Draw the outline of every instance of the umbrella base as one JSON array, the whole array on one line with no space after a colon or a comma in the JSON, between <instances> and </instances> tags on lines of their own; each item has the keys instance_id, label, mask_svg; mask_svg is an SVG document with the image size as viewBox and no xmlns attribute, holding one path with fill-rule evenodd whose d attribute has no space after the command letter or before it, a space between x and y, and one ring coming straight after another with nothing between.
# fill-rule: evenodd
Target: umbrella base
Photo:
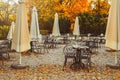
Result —
<instances>
[{"instance_id":1,"label":"umbrella base","mask_svg":"<svg viewBox=\"0 0 120 80\"><path fill-rule=\"evenodd\" d=\"M29 66L22 64L12 64L11 67L15 69L24 69L29 67Z\"/></svg>"},{"instance_id":2,"label":"umbrella base","mask_svg":"<svg viewBox=\"0 0 120 80\"><path fill-rule=\"evenodd\" d=\"M120 65L113 65L107 64L106 67L108 67L112 69L120 69Z\"/></svg>"},{"instance_id":3,"label":"umbrella base","mask_svg":"<svg viewBox=\"0 0 120 80\"><path fill-rule=\"evenodd\" d=\"M108 52L117 52L117 50L111 50L113 49L109 50L105 50Z\"/></svg>"}]
</instances>

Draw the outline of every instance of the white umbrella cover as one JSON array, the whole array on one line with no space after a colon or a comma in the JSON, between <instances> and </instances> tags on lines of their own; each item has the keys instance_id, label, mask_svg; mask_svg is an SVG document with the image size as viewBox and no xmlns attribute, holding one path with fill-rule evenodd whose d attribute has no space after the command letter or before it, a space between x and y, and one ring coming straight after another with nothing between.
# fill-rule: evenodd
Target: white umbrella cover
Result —
<instances>
[{"instance_id":1,"label":"white umbrella cover","mask_svg":"<svg viewBox=\"0 0 120 80\"><path fill-rule=\"evenodd\" d=\"M120 50L120 0L112 0L111 5L110 12L109 13L107 27L105 36L106 40L106 42L105 46L115 50ZM117 63L116 60L115 63Z\"/></svg>"},{"instance_id":2,"label":"white umbrella cover","mask_svg":"<svg viewBox=\"0 0 120 80\"><path fill-rule=\"evenodd\" d=\"M75 22L74 26L73 35L80 35L79 24L79 20L77 16Z\"/></svg>"},{"instance_id":3,"label":"white umbrella cover","mask_svg":"<svg viewBox=\"0 0 120 80\"><path fill-rule=\"evenodd\" d=\"M20 52L18 53L29 50L30 48L30 37L28 27L27 16L26 11L25 4L22 0L21 3L19 0L19 4L17 10L16 25L15 30L13 36L12 45L12 49L16 50L16 52ZM20 57L20 65L21 63L21 55Z\"/></svg>"},{"instance_id":4,"label":"white umbrella cover","mask_svg":"<svg viewBox=\"0 0 120 80\"><path fill-rule=\"evenodd\" d=\"M109 14L107 26L105 38L106 38L106 47L108 47L112 49L119 50L120 50L120 0L112 0L111 5L111 6Z\"/></svg>"},{"instance_id":5,"label":"white umbrella cover","mask_svg":"<svg viewBox=\"0 0 120 80\"><path fill-rule=\"evenodd\" d=\"M31 20L31 28L30 33L32 41L34 39L39 39L40 32L39 31L38 16L36 7L33 7L32 11Z\"/></svg>"},{"instance_id":6,"label":"white umbrella cover","mask_svg":"<svg viewBox=\"0 0 120 80\"><path fill-rule=\"evenodd\" d=\"M10 40L12 39L14 32L15 24L16 23L12 22L7 36L7 39Z\"/></svg>"},{"instance_id":7,"label":"white umbrella cover","mask_svg":"<svg viewBox=\"0 0 120 80\"><path fill-rule=\"evenodd\" d=\"M54 26L53 24L52 36L60 36L59 26L58 15L59 14L55 13Z\"/></svg>"}]
</instances>

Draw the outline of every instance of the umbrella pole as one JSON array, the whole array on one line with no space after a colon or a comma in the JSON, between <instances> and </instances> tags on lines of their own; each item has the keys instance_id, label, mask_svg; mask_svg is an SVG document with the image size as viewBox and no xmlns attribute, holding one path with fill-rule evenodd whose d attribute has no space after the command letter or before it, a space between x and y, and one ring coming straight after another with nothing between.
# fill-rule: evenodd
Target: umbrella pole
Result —
<instances>
[{"instance_id":1,"label":"umbrella pole","mask_svg":"<svg viewBox=\"0 0 120 80\"><path fill-rule=\"evenodd\" d=\"M23 69L29 67L29 66L22 64L21 65L21 61L22 55L21 57L21 52L19 52L20 57L19 62L19 64L12 64L11 67L15 69Z\"/></svg>"},{"instance_id":2,"label":"umbrella pole","mask_svg":"<svg viewBox=\"0 0 120 80\"><path fill-rule=\"evenodd\" d=\"M120 65L118 59L119 61L119 55L117 54L118 50L115 54L115 64L114 65L110 65L108 64L107 66L113 69L120 69Z\"/></svg>"},{"instance_id":3,"label":"umbrella pole","mask_svg":"<svg viewBox=\"0 0 120 80\"><path fill-rule=\"evenodd\" d=\"M115 64L119 63L117 61L117 53L115 53Z\"/></svg>"},{"instance_id":4,"label":"umbrella pole","mask_svg":"<svg viewBox=\"0 0 120 80\"><path fill-rule=\"evenodd\" d=\"M20 63L18 64L21 64L21 53L19 53L20 55Z\"/></svg>"}]
</instances>

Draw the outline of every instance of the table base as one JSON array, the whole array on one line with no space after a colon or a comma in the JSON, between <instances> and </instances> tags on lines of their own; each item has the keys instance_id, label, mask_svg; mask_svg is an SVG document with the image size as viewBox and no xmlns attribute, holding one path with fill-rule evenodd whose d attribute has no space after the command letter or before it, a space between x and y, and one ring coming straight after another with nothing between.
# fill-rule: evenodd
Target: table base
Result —
<instances>
[{"instance_id":1,"label":"table base","mask_svg":"<svg viewBox=\"0 0 120 80\"><path fill-rule=\"evenodd\" d=\"M73 63L70 67L73 71L74 70L84 69L85 65L82 63L77 62Z\"/></svg>"}]
</instances>

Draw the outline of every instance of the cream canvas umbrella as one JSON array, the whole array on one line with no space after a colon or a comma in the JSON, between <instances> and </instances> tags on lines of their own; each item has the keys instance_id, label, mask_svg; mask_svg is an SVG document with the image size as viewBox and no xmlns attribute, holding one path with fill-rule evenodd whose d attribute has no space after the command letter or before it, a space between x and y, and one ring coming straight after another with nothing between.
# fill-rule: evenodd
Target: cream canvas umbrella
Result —
<instances>
[{"instance_id":1,"label":"cream canvas umbrella","mask_svg":"<svg viewBox=\"0 0 120 80\"><path fill-rule=\"evenodd\" d=\"M110 12L109 13L107 27L105 36L106 40L106 42L105 46L115 50L120 50L120 0L112 0L111 5ZM115 63L117 63L117 59L115 55Z\"/></svg>"},{"instance_id":2,"label":"cream canvas umbrella","mask_svg":"<svg viewBox=\"0 0 120 80\"><path fill-rule=\"evenodd\" d=\"M76 36L80 35L79 25L79 21L78 17L76 17L74 26L73 35L77 35Z\"/></svg>"},{"instance_id":3,"label":"cream canvas umbrella","mask_svg":"<svg viewBox=\"0 0 120 80\"><path fill-rule=\"evenodd\" d=\"M30 32L31 40L34 40L35 38L35 40L40 38L39 35L40 37L39 27L38 20L38 16L36 7L33 7L32 11L31 20L31 27Z\"/></svg>"},{"instance_id":4,"label":"cream canvas umbrella","mask_svg":"<svg viewBox=\"0 0 120 80\"><path fill-rule=\"evenodd\" d=\"M55 13L55 17L53 26L52 35L53 36L60 36L59 26L58 15L59 14Z\"/></svg>"},{"instance_id":5,"label":"cream canvas umbrella","mask_svg":"<svg viewBox=\"0 0 120 80\"><path fill-rule=\"evenodd\" d=\"M8 33L7 38L9 40L11 40L13 36L15 25L15 24L16 23L12 22Z\"/></svg>"},{"instance_id":6,"label":"cream canvas umbrella","mask_svg":"<svg viewBox=\"0 0 120 80\"><path fill-rule=\"evenodd\" d=\"M28 27L27 14L26 13L25 2L22 0L18 2L20 3L19 4L17 9L16 20L16 25L15 30L13 36L12 45L12 49L16 50L16 53L17 51L20 55L20 65L21 63L21 52L22 52L26 51L30 49L30 37Z\"/></svg>"}]
</instances>

